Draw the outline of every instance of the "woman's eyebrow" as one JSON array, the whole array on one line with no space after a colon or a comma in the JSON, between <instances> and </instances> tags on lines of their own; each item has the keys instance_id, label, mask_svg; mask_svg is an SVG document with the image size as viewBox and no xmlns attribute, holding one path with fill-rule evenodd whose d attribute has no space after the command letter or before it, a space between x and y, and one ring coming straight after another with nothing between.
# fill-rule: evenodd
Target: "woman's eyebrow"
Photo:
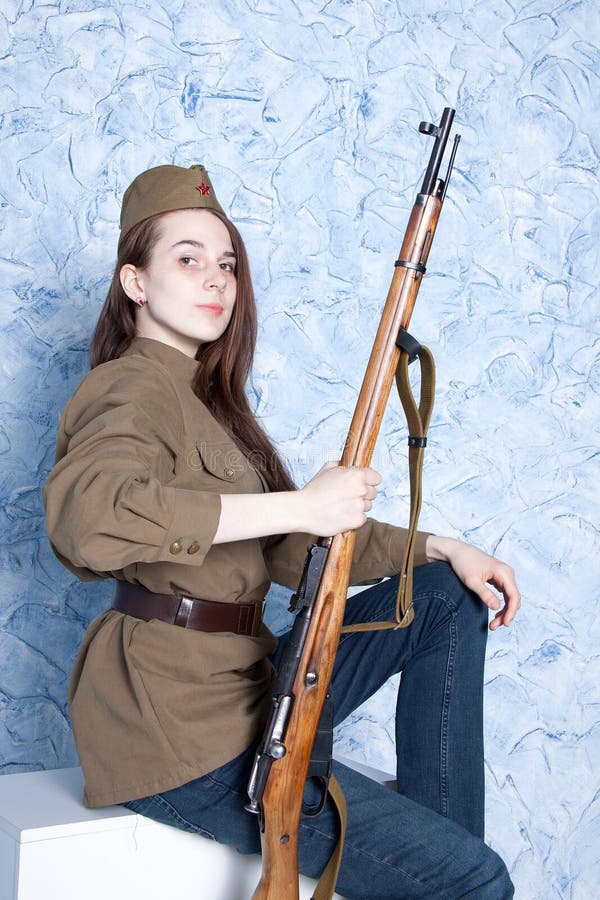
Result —
<instances>
[{"instance_id":1,"label":"woman's eyebrow","mask_svg":"<svg viewBox=\"0 0 600 900\"><path fill-rule=\"evenodd\" d=\"M206 249L205 244L201 242L197 241L193 239L186 239L179 241L172 245L171 249L175 248L182 245L190 245L197 248L202 249ZM235 259L237 255L232 251L224 251L221 255L227 257L231 257Z\"/></svg>"}]
</instances>

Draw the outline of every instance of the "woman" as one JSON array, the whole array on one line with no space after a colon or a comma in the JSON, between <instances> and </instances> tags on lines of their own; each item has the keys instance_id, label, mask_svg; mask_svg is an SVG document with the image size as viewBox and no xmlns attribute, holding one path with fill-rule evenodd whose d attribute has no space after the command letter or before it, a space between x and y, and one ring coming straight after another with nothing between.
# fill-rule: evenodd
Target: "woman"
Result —
<instances>
[{"instance_id":1,"label":"woman","mask_svg":"<svg viewBox=\"0 0 600 900\"><path fill-rule=\"evenodd\" d=\"M269 706L272 674L282 647L261 622L261 605L271 580L296 588L310 534L326 536L357 528L352 583L395 576L402 557L406 531L367 518L381 478L373 469L326 465L299 491L252 414L244 392L255 343L256 313L246 254L241 238L218 204L205 168L161 166L140 174L124 194L117 265L92 343L92 368L63 412L59 429L56 464L44 489L49 535L58 557L82 579L116 578L115 604L90 626L76 661L69 692L73 728L85 778L85 802L91 806L121 803L156 819L215 838L245 853L260 851L257 821L243 810L248 772ZM521 603L511 568L462 542L420 533L415 554L414 621L408 629L343 635L332 680L338 723L394 673L402 670L397 716L398 794L342 766L334 766L349 806L347 836L337 890L348 898L511 897L512 885L502 861L483 843L482 682L488 607L497 612L489 628L509 625ZM317 877L337 837L334 813L328 806L317 819L303 819L300 830L300 870ZM390 619L394 614L397 580L392 577L350 599L345 622ZM503 604L486 583L502 592Z\"/></svg>"}]
</instances>

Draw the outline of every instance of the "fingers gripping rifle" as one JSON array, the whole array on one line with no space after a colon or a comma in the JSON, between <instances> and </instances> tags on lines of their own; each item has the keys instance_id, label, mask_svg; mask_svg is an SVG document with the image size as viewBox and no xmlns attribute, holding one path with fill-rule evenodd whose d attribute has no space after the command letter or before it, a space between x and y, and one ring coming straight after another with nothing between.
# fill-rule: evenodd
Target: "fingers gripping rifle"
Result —
<instances>
[{"instance_id":1,"label":"fingers gripping rifle","mask_svg":"<svg viewBox=\"0 0 600 900\"><path fill-rule=\"evenodd\" d=\"M317 814L325 800L331 768L313 749L323 710L331 707L328 689L342 626L355 538L355 531L319 539L309 548L299 588L291 600L298 613L274 684L272 712L255 759L248 789L250 801L246 809L259 815L262 847L262 876L252 900L298 900L298 829L301 814ZM405 360L418 355L423 348L406 334L439 218L460 137L456 135L445 178L438 177L455 110L446 108L438 125L422 122L418 131L435 139L422 186L414 203L340 462L342 466L366 466L370 463L389 394L402 354ZM410 577L404 572L398 622L375 623L375 627L395 627L410 623ZM303 809L303 794L307 776L318 778L322 787L322 802L309 809ZM317 887L314 900L332 896L340 858L328 866L326 882ZM424 437L411 438L413 445L424 446ZM405 558L406 568L412 569L412 551ZM411 508L411 530L417 525ZM335 787L331 777L330 792Z\"/></svg>"}]
</instances>

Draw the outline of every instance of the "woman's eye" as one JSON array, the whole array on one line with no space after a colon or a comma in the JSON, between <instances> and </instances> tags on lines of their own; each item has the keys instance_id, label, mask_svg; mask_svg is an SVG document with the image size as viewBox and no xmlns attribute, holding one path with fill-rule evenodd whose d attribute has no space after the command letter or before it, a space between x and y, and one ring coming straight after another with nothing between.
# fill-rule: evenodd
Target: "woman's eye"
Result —
<instances>
[{"instance_id":1,"label":"woman's eye","mask_svg":"<svg viewBox=\"0 0 600 900\"><path fill-rule=\"evenodd\" d=\"M235 273L235 263L225 262L221 262L220 267L224 270L233 273Z\"/></svg>"},{"instance_id":2,"label":"woman's eye","mask_svg":"<svg viewBox=\"0 0 600 900\"><path fill-rule=\"evenodd\" d=\"M183 266L188 266L194 263L195 261L192 257L186 256L180 258L180 261L185 265Z\"/></svg>"}]
</instances>

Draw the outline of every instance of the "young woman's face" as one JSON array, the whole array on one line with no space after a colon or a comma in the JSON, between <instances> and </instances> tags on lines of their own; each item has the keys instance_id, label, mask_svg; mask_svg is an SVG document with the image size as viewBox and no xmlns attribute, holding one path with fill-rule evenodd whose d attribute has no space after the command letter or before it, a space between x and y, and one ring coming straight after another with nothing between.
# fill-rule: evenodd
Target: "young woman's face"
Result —
<instances>
[{"instance_id":1,"label":"young woman's face","mask_svg":"<svg viewBox=\"0 0 600 900\"><path fill-rule=\"evenodd\" d=\"M223 222L206 209L188 209L167 213L161 219L159 237L152 251L149 266L143 270L128 264L121 269L121 282L127 295L136 302L145 301L136 311L136 335L158 340L194 357L200 345L217 339L222 335L230 321L236 297L236 261L229 233Z\"/></svg>"}]
</instances>

